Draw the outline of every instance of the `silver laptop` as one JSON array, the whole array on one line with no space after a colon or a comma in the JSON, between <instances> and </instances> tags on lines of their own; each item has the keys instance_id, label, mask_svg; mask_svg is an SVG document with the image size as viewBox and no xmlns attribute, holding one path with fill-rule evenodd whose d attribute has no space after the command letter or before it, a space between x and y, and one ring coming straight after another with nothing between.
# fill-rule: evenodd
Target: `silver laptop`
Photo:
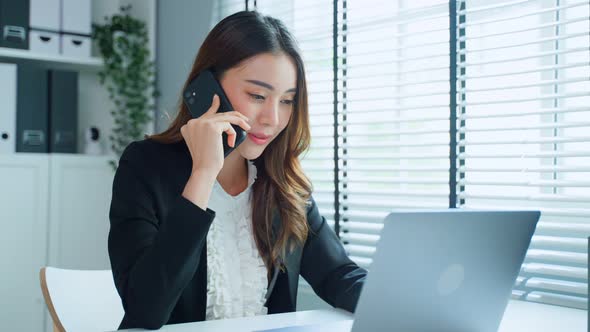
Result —
<instances>
[{"instance_id":1,"label":"silver laptop","mask_svg":"<svg viewBox=\"0 0 590 332\"><path fill-rule=\"evenodd\" d=\"M539 211L482 211L454 209L441 211L416 211L393 212L387 216L370 270L356 309L355 318L351 329L349 321L288 328L283 330L288 332L326 331L450 331L454 332L469 331L497 331L540 215Z\"/></svg>"}]
</instances>

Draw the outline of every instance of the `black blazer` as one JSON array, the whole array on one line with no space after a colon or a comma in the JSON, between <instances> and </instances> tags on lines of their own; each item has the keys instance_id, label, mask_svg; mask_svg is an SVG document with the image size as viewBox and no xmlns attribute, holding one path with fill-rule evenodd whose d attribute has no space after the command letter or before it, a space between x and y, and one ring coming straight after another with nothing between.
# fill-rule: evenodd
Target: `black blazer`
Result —
<instances>
[{"instance_id":1,"label":"black blazer","mask_svg":"<svg viewBox=\"0 0 590 332\"><path fill-rule=\"evenodd\" d=\"M209 209L204 210L181 196L192 169L192 159L185 143L161 144L149 139L131 143L122 154L114 180L110 213L110 229L108 241L108 250L115 284L126 313L118 329L139 327L158 330L162 325L205 320L207 283L206 236L216 212ZM360 292L366 276L366 270L359 267L348 258L338 238L319 213L313 197L308 203L307 215L310 231L305 245L294 250L283 259L284 269L273 267L272 277L268 287L266 304L269 314L295 311L299 274L303 276L321 298L333 306L354 312ZM272 223L280 228L280 219L275 217Z\"/></svg>"}]
</instances>

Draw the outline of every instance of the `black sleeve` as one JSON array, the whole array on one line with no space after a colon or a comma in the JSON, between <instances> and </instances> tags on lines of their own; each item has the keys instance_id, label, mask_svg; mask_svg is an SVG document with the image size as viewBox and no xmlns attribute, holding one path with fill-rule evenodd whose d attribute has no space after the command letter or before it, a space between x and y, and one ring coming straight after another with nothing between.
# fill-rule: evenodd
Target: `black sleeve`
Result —
<instances>
[{"instance_id":1,"label":"black sleeve","mask_svg":"<svg viewBox=\"0 0 590 332\"><path fill-rule=\"evenodd\" d=\"M110 210L110 228L108 240L108 249L115 285L120 296L127 318L137 327L156 329L167 323L170 315L178 299L196 271L206 239L206 235L216 213L208 208L206 211L179 195L173 198L168 215L160 216L155 209L156 204L154 197L158 189L148 171L149 160L135 142L126 148L121 158L115 175Z\"/></svg>"},{"instance_id":2,"label":"black sleeve","mask_svg":"<svg viewBox=\"0 0 590 332\"><path fill-rule=\"evenodd\" d=\"M301 261L301 274L312 287L316 294L332 306L354 312L364 282L366 278L367 271L357 265L349 259L338 237L326 221L324 217L320 215L316 204L312 196L310 200L311 204L308 208L307 216L310 227L308 238L303 249Z\"/></svg>"}]
</instances>

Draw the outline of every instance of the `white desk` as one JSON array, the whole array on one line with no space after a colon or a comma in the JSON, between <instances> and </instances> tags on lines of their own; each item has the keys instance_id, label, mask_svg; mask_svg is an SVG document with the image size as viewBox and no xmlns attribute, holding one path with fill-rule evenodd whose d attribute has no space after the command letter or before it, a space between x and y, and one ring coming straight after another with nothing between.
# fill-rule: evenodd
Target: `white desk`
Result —
<instances>
[{"instance_id":1,"label":"white desk","mask_svg":"<svg viewBox=\"0 0 590 332\"><path fill-rule=\"evenodd\" d=\"M511 300L507 308L498 332L586 332L587 312L583 310ZM347 312L336 309L304 311L290 313L244 318L168 325L163 327L161 331L188 332L204 332L233 331L237 332L244 331L253 331L292 326L313 324L325 322L332 322L344 320L352 321L352 315ZM133 329L125 331L136 331L139 329Z\"/></svg>"}]
</instances>

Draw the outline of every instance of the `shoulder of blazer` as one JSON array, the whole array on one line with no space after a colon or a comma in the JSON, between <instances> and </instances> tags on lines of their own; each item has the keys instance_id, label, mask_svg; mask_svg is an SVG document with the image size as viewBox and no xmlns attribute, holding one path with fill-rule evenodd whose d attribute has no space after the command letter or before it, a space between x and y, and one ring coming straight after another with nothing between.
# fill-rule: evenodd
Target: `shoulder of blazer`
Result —
<instances>
[{"instance_id":1,"label":"shoulder of blazer","mask_svg":"<svg viewBox=\"0 0 590 332\"><path fill-rule=\"evenodd\" d=\"M127 151L133 156L140 159L147 161L157 161L165 159L165 155L171 153L179 153L183 152L182 145L179 143L172 143L168 144L162 143L157 142L151 139L142 139L144 140L135 141L131 142L124 151L123 156Z\"/></svg>"},{"instance_id":2,"label":"shoulder of blazer","mask_svg":"<svg viewBox=\"0 0 590 332\"><path fill-rule=\"evenodd\" d=\"M160 170L171 167L178 170L180 166L187 166L185 164L191 161L190 153L187 148L184 142L166 144L157 142L150 139L131 142L125 149L121 156L120 161L126 161L143 170L151 174Z\"/></svg>"},{"instance_id":3,"label":"shoulder of blazer","mask_svg":"<svg viewBox=\"0 0 590 332\"><path fill-rule=\"evenodd\" d=\"M126 161L132 164L137 167L144 166L150 163L153 155L154 146L147 140L143 140L139 141L134 141L129 144L124 150L120 158L120 162Z\"/></svg>"}]
</instances>

